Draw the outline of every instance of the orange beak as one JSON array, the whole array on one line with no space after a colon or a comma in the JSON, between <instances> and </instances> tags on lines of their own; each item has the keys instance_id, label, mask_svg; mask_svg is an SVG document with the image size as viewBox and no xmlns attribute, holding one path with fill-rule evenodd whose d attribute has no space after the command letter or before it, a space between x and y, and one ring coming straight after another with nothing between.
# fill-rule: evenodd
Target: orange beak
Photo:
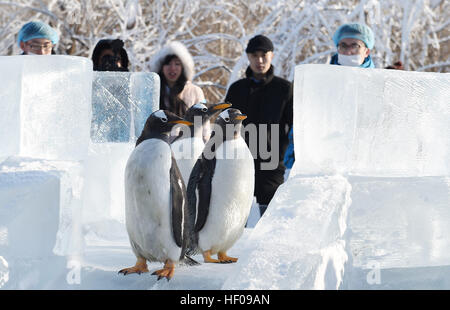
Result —
<instances>
[{"instance_id":1,"label":"orange beak","mask_svg":"<svg viewBox=\"0 0 450 310\"><path fill-rule=\"evenodd\" d=\"M168 123L173 123L180 124L189 125L187 126L193 125L193 123L185 120L173 120L175 121L171 121Z\"/></svg>"},{"instance_id":2,"label":"orange beak","mask_svg":"<svg viewBox=\"0 0 450 310\"><path fill-rule=\"evenodd\" d=\"M232 106L232 104L228 103L223 103L218 105L214 107L213 106L213 110L220 110L228 108Z\"/></svg>"}]
</instances>

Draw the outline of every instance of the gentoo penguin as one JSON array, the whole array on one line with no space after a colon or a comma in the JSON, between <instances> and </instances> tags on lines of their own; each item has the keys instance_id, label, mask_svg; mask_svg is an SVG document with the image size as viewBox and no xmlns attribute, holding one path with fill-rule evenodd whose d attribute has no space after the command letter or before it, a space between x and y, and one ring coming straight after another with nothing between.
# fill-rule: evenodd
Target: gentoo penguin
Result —
<instances>
[{"instance_id":1,"label":"gentoo penguin","mask_svg":"<svg viewBox=\"0 0 450 310\"><path fill-rule=\"evenodd\" d=\"M118 272L124 274L148 272L146 260L164 262L164 268L153 273L158 276L158 280L164 277L169 281L174 273L175 263L182 261L188 264L195 264L196 262L186 255L193 231L195 218L195 210L189 213L186 197L186 188L168 143L170 131L177 124L192 125L171 112L163 110L158 110L149 116L134 149L127 162L125 172L125 192L126 226L132 249L138 260L134 267L126 268Z\"/></svg>"},{"instance_id":2,"label":"gentoo penguin","mask_svg":"<svg viewBox=\"0 0 450 310\"><path fill-rule=\"evenodd\" d=\"M237 258L227 256L227 252L239 238L242 234L252 205L254 189L254 161L250 151L240 133L242 122L246 117L238 109L227 109L219 114L216 120L210 140L206 144L201 156L197 161L190 175L187 192L189 208L197 207L197 216L195 226L195 236L191 252L202 252L205 263L227 263L236 262ZM217 253L218 259L210 258Z\"/></svg>"},{"instance_id":3,"label":"gentoo penguin","mask_svg":"<svg viewBox=\"0 0 450 310\"><path fill-rule=\"evenodd\" d=\"M171 144L171 147L178 166L186 186L187 185L191 171L204 148L205 144L203 138L204 129L212 117L216 115L223 110L230 107L231 103L221 103L209 105L209 107L202 103L198 103L190 107L185 114L184 119L194 124L188 127L181 128L181 135L176 138Z\"/></svg>"}]
</instances>

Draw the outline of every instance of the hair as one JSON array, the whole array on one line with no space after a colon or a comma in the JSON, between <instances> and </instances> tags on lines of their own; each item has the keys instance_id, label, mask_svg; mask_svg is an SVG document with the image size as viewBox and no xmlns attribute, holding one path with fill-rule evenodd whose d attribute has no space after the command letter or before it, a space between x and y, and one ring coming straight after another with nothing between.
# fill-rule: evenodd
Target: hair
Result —
<instances>
[{"instance_id":1,"label":"hair","mask_svg":"<svg viewBox=\"0 0 450 310\"><path fill-rule=\"evenodd\" d=\"M92 54L93 68L94 71L99 71L100 67L100 60L99 58L103 50L107 49L111 49L114 53L120 55L120 57L123 68L128 69L129 61L128 56L126 50L123 48L124 44L123 40L117 39L113 40L109 39L103 39L98 42L95 47Z\"/></svg>"},{"instance_id":2,"label":"hair","mask_svg":"<svg viewBox=\"0 0 450 310\"><path fill-rule=\"evenodd\" d=\"M404 70L404 69L403 65L401 61L398 61L393 64L394 65L390 65L386 67L385 68L385 69L389 69Z\"/></svg>"},{"instance_id":3,"label":"hair","mask_svg":"<svg viewBox=\"0 0 450 310\"><path fill-rule=\"evenodd\" d=\"M169 64L172 59L179 58L176 54L170 54L165 57L160 69L158 73L160 77L161 82L160 95L160 109L165 109L170 111L176 114L181 117L183 117L187 110L187 106L183 100L178 96L183 90L187 81L184 71L184 65L181 74L175 84L170 90L168 94L166 88L168 85L163 72L163 66ZM166 107L165 102L166 96L168 96L169 102L169 107Z\"/></svg>"}]
</instances>

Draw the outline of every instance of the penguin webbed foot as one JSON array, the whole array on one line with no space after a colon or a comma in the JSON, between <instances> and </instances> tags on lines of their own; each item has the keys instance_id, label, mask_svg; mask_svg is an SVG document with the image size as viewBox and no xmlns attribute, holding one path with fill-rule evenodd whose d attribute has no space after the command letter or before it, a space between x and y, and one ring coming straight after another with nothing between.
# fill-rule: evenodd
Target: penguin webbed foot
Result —
<instances>
[{"instance_id":1,"label":"penguin webbed foot","mask_svg":"<svg viewBox=\"0 0 450 310\"><path fill-rule=\"evenodd\" d=\"M202 253L204 260L205 263L218 263L221 262L217 259L212 258L211 255L211 251L207 250L209 251L205 251Z\"/></svg>"},{"instance_id":2,"label":"penguin webbed foot","mask_svg":"<svg viewBox=\"0 0 450 310\"><path fill-rule=\"evenodd\" d=\"M156 275L158 276L157 281L158 281L163 278L166 278L168 282L172 277L173 277L175 269L175 265L174 264L171 260L167 260L164 265L163 269L157 270L152 273L152 275Z\"/></svg>"},{"instance_id":3,"label":"penguin webbed foot","mask_svg":"<svg viewBox=\"0 0 450 310\"><path fill-rule=\"evenodd\" d=\"M124 274L124 276L128 274L136 273L139 274L149 272L148 268L147 267L146 259L144 258L139 257L134 267L125 268L119 271L118 274Z\"/></svg>"},{"instance_id":4,"label":"penguin webbed foot","mask_svg":"<svg viewBox=\"0 0 450 310\"><path fill-rule=\"evenodd\" d=\"M218 258L221 263L234 263L238 261L238 258L231 257L226 255L226 252L219 252L218 254Z\"/></svg>"},{"instance_id":5,"label":"penguin webbed foot","mask_svg":"<svg viewBox=\"0 0 450 310\"><path fill-rule=\"evenodd\" d=\"M233 263L237 262L238 258L231 257L227 256L225 252L219 252L217 256L218 256L218 259L215 259L211 258L211 251L205 251L204 253L203 251L204 262L207 263L217 263L226 264Z\"/></svg>"},{"instance_id":6,"label":"penguin webbed foot","mask_svg":"<svg viewBox=\"0 0 450 310\"><path fill-rule=\"evenodd\" d=\"M136 273L140 275L143 273L147 272L149 271L134 270L134 267L129 267L131 268L125 268L119 271L118 274L123 274L124 276L129 274Z\"/></svg>"},{"instance_id":7,"label":"penguin webbed foot","mask_svg":"<svg viewBox=\"0 0 450 310\"><path fill-rule=\"evenodd\" d=\"M173 274L171 275L164 269L160 269L162 270L158 270L152 273L152 275L156 275L158 276L157 281L158 281L163 278L166 278L168 282L171 278L172 278Z\"/></svg>"}]
</instances>

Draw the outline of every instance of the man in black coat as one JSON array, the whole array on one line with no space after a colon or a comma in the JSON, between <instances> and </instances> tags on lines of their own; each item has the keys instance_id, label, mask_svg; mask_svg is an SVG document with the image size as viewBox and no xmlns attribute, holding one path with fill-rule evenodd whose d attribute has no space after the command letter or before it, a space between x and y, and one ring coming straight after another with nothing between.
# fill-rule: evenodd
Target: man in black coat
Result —
<instances>
[{"instance_id":1,"label":"man in black coat","mask_svg":"<svg viewBox=\"0 0 450 310\"><path fill-rule=\"evenodd\" d=\"M232 103L233 107L238 109L249 117L243 122L247 129L249 124L256 124L256 135L252 134L251 130L246 131L245 138L246 142L255 157L255 195L260 207L261 217L279 186L283 183L285 168L283 161L288 142L288 133L293 123L293 99L292 84L286 80L274 75L274 68L271 63L273 56L273 45L270 39L262 35L257 35L250 40L246 49L247 56L250 64L246 71L246 77L233 83L228 90L225 101Z\"/></svg>"}]
</instances>

